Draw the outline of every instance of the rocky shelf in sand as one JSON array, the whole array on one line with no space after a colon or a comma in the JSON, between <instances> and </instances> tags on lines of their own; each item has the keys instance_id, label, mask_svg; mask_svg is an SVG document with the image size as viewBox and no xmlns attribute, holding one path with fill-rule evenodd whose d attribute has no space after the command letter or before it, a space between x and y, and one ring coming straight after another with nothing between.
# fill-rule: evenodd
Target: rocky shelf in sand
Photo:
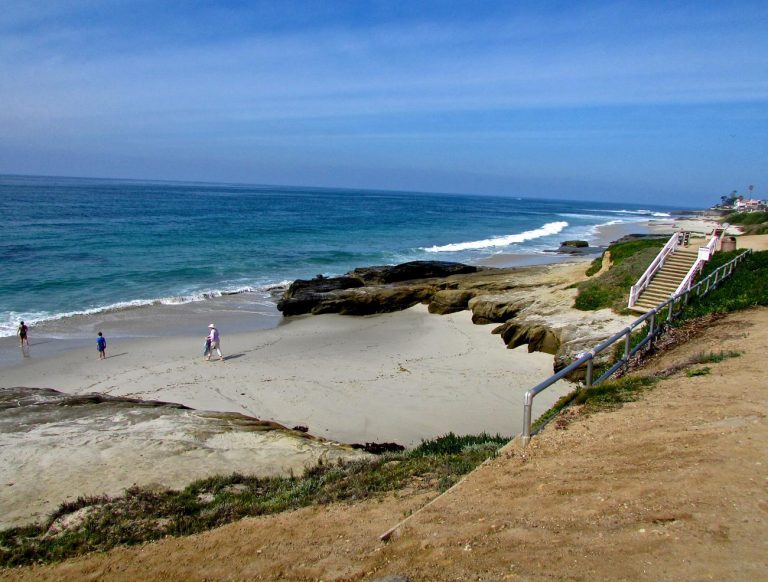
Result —
<instances>
[{"instance_id":1,"label":"rocky shelf in sand","mask_svg":"<svg viewBox=\"0 0 768 582\"><path fill-rule=\"evenodd\" d=\"M7 470L0 498L0 528L10 527L45 518L61 503L74 500L81 496L116 495L132 485L180 488L197 479L236 472L266 477L301 473L319 462L330 463L366 458L368 454L352 447L314 437L302 431L291 430L279 424L236 413L198 411L179 404L110 396L102 394L68 395L54 389L20 388L0 389L0 465Z\"/></svg>"},{"instance_id":2,"label":"rocky shelf in sand","mask_svg":"<svg viewBox=\"0 0 768 582\"><path fill-rule=\"evenodd\" d=\"M291 284L278 303L278 309L285 315L337 313L344 315L367 315L403 310L420 303L427 304L431 314L446 314L470 309L475 324L497 324L494 330L510 349L527 344L529 352L541 351L555 356L554 369L558 370L566 365L579 353L594 346L631 322L634 317L618 315L607 309L590 312L573 309L576 292L572 284L586 278L584 263L512 268L477 267L456 263L437 261L416 261L399 265L358 268L340 277L329 278L320 276L310 280L298 280Z\"/></svg>"}]
</instances>

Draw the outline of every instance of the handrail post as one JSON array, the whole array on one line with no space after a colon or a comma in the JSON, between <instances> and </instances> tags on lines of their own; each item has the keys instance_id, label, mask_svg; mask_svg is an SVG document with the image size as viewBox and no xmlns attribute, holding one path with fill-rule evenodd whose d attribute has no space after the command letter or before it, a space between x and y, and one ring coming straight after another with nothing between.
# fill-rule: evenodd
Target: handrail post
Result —
<instances>
[{"instance_id":1,"label":"handrail post","mask_svg":"<svg viewBox=\"0 0 768 582\"><path fill-rule=\"evenodd\" d=\"M629 362L629 357L631 348L630 343L631 345L631 331L628 330L626 335L625 338L625 347L624 358L623 358L626 364L630 363Z\"/></svg>"},{"instance_id":2,"label":"handrail post","mask_svg":"<svg viewBox=\"0 0 768 582\"><path fill-rule=\"evenodd\" d=\"M648 335L652 337L655 336L655 319L656 313L655 311L651 313L650 320L650 326L649 330Z\"/></svg>"},{"instance_id":3,"label":"handrail post","mask_svg":"<svg viewBox=\"0 0 768 582\"><path fill-rule=\"evenodd\" d=\"M530 390L525 393L524 404L524 412L523 425L522 444L524 448L531 440L532 408L532 401L533 397Z\"/></svg>"},{"instance_id":4,"label":"handrail post","mask_svg":"<svg viewBox=\"0 0 768 582\"><path fill-rule=\"evenodd\" d=\"M592 385L593 375L593 357L590 357L587 363L587 369L585 387L589 389Z\"/></svg>"}]
</instances>

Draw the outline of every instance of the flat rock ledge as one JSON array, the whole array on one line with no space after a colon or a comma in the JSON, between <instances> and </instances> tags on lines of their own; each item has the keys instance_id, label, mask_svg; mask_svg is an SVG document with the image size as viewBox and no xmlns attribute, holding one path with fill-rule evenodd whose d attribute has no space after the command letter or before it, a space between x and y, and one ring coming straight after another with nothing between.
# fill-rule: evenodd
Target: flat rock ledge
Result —
<instances>
[{"instance_id":1,"label":"flat rock ledge","mask_svg":"<svg viewBox=\"0 0 768 582\"><path fill-rule=\"evenodd\" d=\"M347 445L324 440L279 424L235 413L197 411L179 404L108 396L101 394L69 395L55 390L19 387L0 389L0 462L4 477L0 485L0 529L42 520L64 501L72 501L81 496L118 495L131 485L182 488L197 479L236 472L263 477L294 474L298 475L321 462L328 464L370 458L370 454Z\"/></svg>"},{"instance_id":2,"label":"flat rock ledge","mask_svg":"<svg viewBox=\"0 0 768 582\"><path fill-rule=\"evenodd\" d=\"M607 309L592 312L578 311L572 307L577 292L573 284L586 278L586 265L582 263L512 268L479 267L442 261L416 261L394 266L380 266L355 269L341 277L330 278L319 276L310 280L297 280L286 290L277 307L285 316L332 313L347 315L368 315L404 310L419 304L426 304L430 313L447 314L470 309L475 324L497 324L493 330L510 349L527 344L529 352L540 351L554 355L554 369L558 370L570 363L579 353L592 347L629 324L634 318L630 316L620 316Z\"/></svg>"}]
</instances>

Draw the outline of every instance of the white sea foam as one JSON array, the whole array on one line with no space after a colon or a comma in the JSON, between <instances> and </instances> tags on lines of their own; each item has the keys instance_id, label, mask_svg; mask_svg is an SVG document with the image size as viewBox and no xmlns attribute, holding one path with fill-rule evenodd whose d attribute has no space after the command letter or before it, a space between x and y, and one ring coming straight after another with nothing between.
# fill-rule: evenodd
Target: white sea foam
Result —
<instances>
[{"instance_id":1,"label":"white sea foam","mask_svg":"<svg viewBox=\"0 0 768 582\"><path fill-rule=\"evenodd\" d=\"M653 211L645 209L631 210L624 209L618 210L595 209L592 211L604 213L626 215L644 217L650 216L657 217L671 217L671 213L663 212Z\"/></svg>"},{"instance_id":2,"label":"white sea foam","mask_svg":"<svg viewBox=\"0 0 768 582\"><path fill-rule=\"evenodd\" d=\"M559 233L568 226L568 222L562 221L547 223L540 228L523 232L522 233L500 236L482 240L448 244L440 246L433 246L422 250L433 253L440 252L451 252L469 250L487 249L497 247L503 247Z\"/></svg>"},{"instance_id":3,"label":"white sea foam","mask_svg":"<svg viewBox=\"0 0 768 582\"><path fill-rule=\"evenodd\" d=\"M16 336L18 324L22 320L31 327L47 322L60 320L72 317L85 316L114 312L155 305L178 305L203 301L224 296L246 293L267 293L272 288L289 286L292 281L285 281L257 286L235 286L218 289L183 293L179 295L150 299L139 299L115 303L82 310L55 313L43 312L24 313L6 312L3 317L4 321L0 321L0 337Z\"/></svg>"}]
</instances>

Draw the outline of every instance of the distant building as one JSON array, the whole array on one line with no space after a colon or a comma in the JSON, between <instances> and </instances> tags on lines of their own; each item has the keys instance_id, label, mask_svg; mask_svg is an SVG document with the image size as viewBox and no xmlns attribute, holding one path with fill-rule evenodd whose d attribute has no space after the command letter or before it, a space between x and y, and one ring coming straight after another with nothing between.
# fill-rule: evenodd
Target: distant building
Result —
<instances>
[{"instance_id":1,"label":"distant building","mask_svg":"<svg viewBox=\"0 0 768 582\"><path fill-rule=\"evenodd\" d=\"M766 201L755 199L744 199L738 200L737 198L734 202L733 206L736 211L743 212L749 212L756 211L765 210L768 205Z\"/></svg>"}]
</instances>

